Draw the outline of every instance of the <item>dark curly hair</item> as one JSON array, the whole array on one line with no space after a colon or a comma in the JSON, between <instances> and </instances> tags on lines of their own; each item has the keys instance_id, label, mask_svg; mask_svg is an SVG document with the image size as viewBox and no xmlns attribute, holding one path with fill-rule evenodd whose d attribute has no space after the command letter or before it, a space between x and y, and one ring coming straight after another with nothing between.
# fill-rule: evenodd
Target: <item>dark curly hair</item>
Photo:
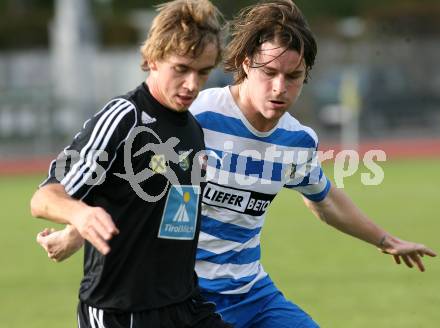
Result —
<instances>
[{"instance_id":1,"label":"dark curly hair","mask_svg":"<svg viewBox=\"0 0 440 328\"><path fill-rule=\"evenodd\" d=\"M253 59L263 43L271 41L286 49L280 55L288 50L295 50L304 58L306 69L306 82L309 75L309 73L314 63L317 51L317 46L316 41L308 25L304 16L297 6L290 0L273 0L261 2L256 5L249 6L241 10L231 23L231 40L226 49L224 62L225 70L234 73L234 80L235 84L241 83L247 76L243 68L242 64L246 58L250 59L252 67L260 67L269 63L255 63Z\"/></svg>"}]
</instances>

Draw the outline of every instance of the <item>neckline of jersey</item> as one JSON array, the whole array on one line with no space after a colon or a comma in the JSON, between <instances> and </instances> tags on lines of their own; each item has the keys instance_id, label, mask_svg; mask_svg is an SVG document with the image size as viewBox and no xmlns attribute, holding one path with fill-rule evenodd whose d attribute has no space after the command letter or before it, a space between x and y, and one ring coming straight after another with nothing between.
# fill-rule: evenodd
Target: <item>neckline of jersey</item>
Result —
<instances>
[{"instance_id":1,"label":"neckline of jersey","mask_svg":"<svg viewBox=\"0 0 440 328\"><path fill-rule=\"evenodd\" d=\"M146 83L144 82L143 81L141 89L143 93L147 96L148 100L150 100L153 105L153 108L154 112L160 115L166 116L167 118L172 120L177 123L186 123L188 118L189 113L188 111L178 112L167 107L160 103L151 93ZM145 111L147 110L143 109L141 110Z\"/></svg>"}]
</instances>

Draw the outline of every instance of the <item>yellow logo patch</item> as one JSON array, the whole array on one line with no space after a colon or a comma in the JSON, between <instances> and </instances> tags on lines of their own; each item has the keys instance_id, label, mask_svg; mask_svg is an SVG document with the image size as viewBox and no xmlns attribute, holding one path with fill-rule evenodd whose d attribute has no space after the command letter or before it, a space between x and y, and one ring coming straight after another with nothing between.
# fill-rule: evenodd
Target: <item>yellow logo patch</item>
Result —
<instances>
[{"instance_id":1,"label":"yellow logo patch","mask_svg":"<svg viewBox=\"0 0 440 328\"><path fill-rule=\"evenodd\" d=\"M166 161L165 159L165 155L162 154L158 154L153 156L152 157L149 164L150 169L154 172L158 174L162 174L166 173L167 169Z\"/></svg>"}]
</instances>

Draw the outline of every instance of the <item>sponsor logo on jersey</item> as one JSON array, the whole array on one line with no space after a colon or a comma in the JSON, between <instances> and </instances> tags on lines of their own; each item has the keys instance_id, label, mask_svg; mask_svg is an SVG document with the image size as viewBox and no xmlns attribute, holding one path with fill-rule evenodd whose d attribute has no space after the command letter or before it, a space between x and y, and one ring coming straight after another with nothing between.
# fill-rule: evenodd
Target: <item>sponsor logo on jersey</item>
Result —
<instances>
[{"instance_id":1,"label":"sponsor logo on jersey","mask_svg":"<svg viewBox=\"0 0 440 328\"><path fill-rule=\"evenodd\" d=\"M194 239L197 224L198 212L198 206L200 191L200 187L188 185L184 186L173 186L170 189L167 198L158 234L158 238L169 239L190 240Z\"/></svg>"},{"instance_id":2,"label":"sponsor logo on jersey","mask_svg":"<svg viewBox=\"0 0 440 328\"><path fill-rule=\"evenodd\" d=\"M212 183L208 183L204 190L202 201L206 204L216 206L233 210L237 212L258 216L264 214L274 197L274 195L270 195L224 187Z\"/></svg>"},{"instance_id":3,"label":"sponsor logo on jersey","mask_svg":"<svg viewBox=\"0 0 440 328\"><path fill-rule=\"evenodd\" d=\"M157 121L156 120L156 119L148 115L147 113L143 112L142 112L141 116L141 120L143 124L151 124Z\"/></svg>"},{"instance_id":4,"label":"sponsor logo on jersey","mask_svg":"<svg viewBox=\"0 0 440 328\"><path fill-rule=\"evenodd\" d=\"M165 156L164 154L155 154L155 155L151 157L149 165L150 169L155 173L159 174L163 174L166 173L167 169L167 166Z\"/></svg>"}]
</instances>

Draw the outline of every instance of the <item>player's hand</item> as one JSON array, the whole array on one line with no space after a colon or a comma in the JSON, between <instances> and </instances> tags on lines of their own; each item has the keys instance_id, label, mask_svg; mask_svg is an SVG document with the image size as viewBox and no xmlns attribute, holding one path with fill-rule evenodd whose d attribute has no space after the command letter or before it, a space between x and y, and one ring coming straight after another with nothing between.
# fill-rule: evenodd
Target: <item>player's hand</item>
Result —
<instances>
[{"instance_id":1,"label":"player's hand","mask_svg":"<svg viewBox=\"0 0 440 328\"><path fill-rule=\"evenodd\" d=\"M47 228L37 234L36 240L43 248L47 253L48 257L56 262L60 262L68 258L82 247L84 240L75 228L71 226L69 226L64 229L57 231L53 228L49 229Z\"/></svg>"},{"instance_id":2,"label":"player's hand","mask_svg":"<svg viewBox=\"0 0 440 328\"><path fill-rule=\"evenodd\" d=\"M406 241L390 236L386 236L382 244L379 248L383 253L389 254L393 256L396 263L401 265L402 261L411 269L415 264L421 272L425 272L425 268L423 263L422 258L426 255L433 257L437 255L434 251L422 244Z\"/></svg>"},{"instance_id":3,"label":"player's hand","mask_svg":"<svg viewBox=\"0 0 440 328\"><path fill-rule=\"evenodd\" d=\"M72 217L71 223L78 231L82 237L90 242L98 251L104 255L109 253L110 249L108 242L113 236L118 234L119 232L114 223L111 217L103 208L86 206L77 213L75 213Z\"/></svg>"}]
</instances>

